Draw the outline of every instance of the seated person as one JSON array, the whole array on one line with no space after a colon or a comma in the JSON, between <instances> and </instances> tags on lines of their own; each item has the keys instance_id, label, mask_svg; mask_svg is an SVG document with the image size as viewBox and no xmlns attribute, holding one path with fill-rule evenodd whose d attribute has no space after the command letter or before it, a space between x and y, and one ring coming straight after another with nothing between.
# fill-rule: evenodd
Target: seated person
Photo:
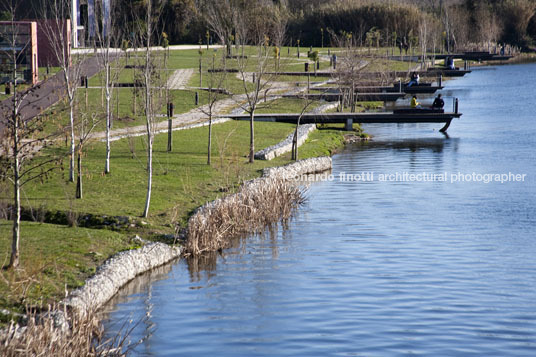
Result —
<instances>
[{"instance_id":1,"label":"seated person","mask_svg":"<svg viewBox=\"0 0 536 357\"><path fill-rule=\"evenodd\" d=\"M407 87L411 87L413 85L418 85L419 83L420 77L419 79L419 74L415 72L412 72L410 79L410 81L407 85Z\"/></svg>"},{"instance_id":2,"label":"seated person","mask_svg":"<svg viewBox=\"0 0 536 357\"><path fill-rule=\"evenodd\" d=\"M455 70L454 61L453 57L448 57L447 62L447 68L451 70Z\"/></svg>"},{"instance_id":3,"label":"seated person","mask_svg":"<svg viewBox=\"0 0 536 357\"><path fill-rule=\"evenodd\" d=\"M416 96L413 96L411 102L411 108L414 109L420 109L422 108L420 104L417 100Z\"/></svg>"},{"instance_id":4,"label":"seated person","mask_svg":"<svg viewBox=\"0 0 536 357\"><path fill-rule=\"evenodd\" d=\"M442 95L440 94L438 94L433 103L431 108L434 109L443 109L444 105L444 102L442 98L441 99Z\"/></svg>"}]
</instances>

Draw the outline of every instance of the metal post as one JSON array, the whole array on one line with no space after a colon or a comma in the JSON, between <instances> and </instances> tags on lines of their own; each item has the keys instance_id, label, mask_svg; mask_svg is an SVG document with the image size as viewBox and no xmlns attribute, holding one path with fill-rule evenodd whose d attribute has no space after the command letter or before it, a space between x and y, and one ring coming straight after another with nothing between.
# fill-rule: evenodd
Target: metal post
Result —
<instances>
[{"instance_id":1,"label":"metal post","mask_svg":"<svg viewBox=\"0 0 536 357\"><path fill-rule=\"evenodd\" d=\"M172 151L172 120L170 116L168 119L168 140L167 151L170 152Z\"/></svg>"},{"instance_id":2,"label":"metal post","mask_svg":"<svg viewBox=\"0 0 536 357\"><path fill-rule=\"evenodd\" d=\"M195 92L195 105L198 106L199 104L199 93L197 92Z\"/></svg>"},{"instance_id":3,"label":"metal post","mask_svg":"<svg viewBox=\"0 0 536 357\"><path fill-rule=\"evenodd\" d=\"M353 119L349 118L346 121L345 130L348 131L352 131L353 129Z\"/></svg>"}]
</instances>

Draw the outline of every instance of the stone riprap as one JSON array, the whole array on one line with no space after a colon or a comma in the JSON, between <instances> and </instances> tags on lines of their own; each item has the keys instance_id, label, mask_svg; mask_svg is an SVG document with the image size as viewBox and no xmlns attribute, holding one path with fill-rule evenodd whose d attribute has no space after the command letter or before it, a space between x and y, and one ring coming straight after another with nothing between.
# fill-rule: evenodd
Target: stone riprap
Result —
<instances>
[{"instance_id":1,"label":"stone riprap","mask_svg":"<svg viewBox=\"0 0 536 357\"><path fill-rule=\"evenodd\" d=\"M332 161L331 157L320 157L316 158L311 158L298 161L284 166L267 168L263 170L263 177L279 177L288 180L292 180L304 175L319 173L327 171L332 169Z\"/></svg>"},{"instance_id":2,"label":"stone riprap","mask_svg":"<svg viewBox=\"0 0 536 357\"><path fill-rule=\"evenodd\" d=\"M182 251L179 247L174 247L161 243L152 243L146 245L139 249L125 251L117 254L104 263L93 277L86 281L84 286L72 292L63 302L68 306L82 313L98 309L115 295L121 287L138 275L168 262L180 256Z\"/></svg>"},{"instance_id":3,"label":"stone riprap","mask_svg":"<svg viewBox=\"0 0 536 357\"><path fill-rule=\"evenodd\" d=\"M289 134L286 139L279 143L275 145L266 148L255 153L255 159L262 160L271 160L288 152L292 151L292 143L294 135L294 131L293 133ZM297 145L300 146L306 141L309 135L312 131L316 130L316 124L306 124L298 126L298 132Z\"/></svg>"}]
</instances>

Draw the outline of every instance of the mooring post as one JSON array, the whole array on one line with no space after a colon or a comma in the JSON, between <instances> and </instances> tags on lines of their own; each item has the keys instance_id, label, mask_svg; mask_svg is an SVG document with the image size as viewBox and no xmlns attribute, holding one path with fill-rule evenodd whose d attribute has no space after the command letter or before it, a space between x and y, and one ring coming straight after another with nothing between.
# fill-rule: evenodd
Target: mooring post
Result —
<instances>
[{"instance_id":1,"label":"mooring post","mask_svg":"<svg viewBox=\"0 0 536 357\"><path fill-rule=\"evenodd\" d=\"M170 152L172 151L172 119L174 112L174 105L172 102L168 102L167 108L168 124L168 138L167 151Z\"/></svg>"},{"instance_id":2,"label":"mooring post","mask_svg":"<svg viewBox=\"0 0 536 357\"><path fill-rule=\"evenodd\" d=\"M347 118L346 121L345 130L348 131L352 131L353 129L353 119L349 118Z\"/></svg>"},{"instance_id":3,"label":"mooring post","mask_svg":"<svg viewBox=\"0 0 536 357\"><path fill-rule=\"evenodd\" d=\"M199 94L196 90L195 95L195 105L198 106L199 104Z\"/></svg>"}]
</instances>

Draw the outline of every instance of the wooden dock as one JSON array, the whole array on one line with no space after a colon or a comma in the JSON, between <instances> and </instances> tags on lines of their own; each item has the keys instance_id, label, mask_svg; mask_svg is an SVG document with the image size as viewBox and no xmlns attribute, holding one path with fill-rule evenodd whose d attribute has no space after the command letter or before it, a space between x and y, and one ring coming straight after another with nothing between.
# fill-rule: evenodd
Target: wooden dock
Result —
<instances>
[{"instance_id":1,"label":"wooden dock","mask_svg":"<svg viewBox=\"0 0 536 357\"><path fill-rule=\"evenodd\" d=\"M357 92L355 95L355 101L372 101L393 102L400 98L404 97L407 93L399 92L391 92L393 93L385 92L365 93ZM342 95L339 90L336 92L329 92L313 94L300 94L282 95L283 98L305 98L313 100L324 100L330 102L340 101Z\"/></svg>"},{"instance_id":2,"label":"wooden dock","mask_svg":"<svg viewBox=\"0 0 536 357\"><path fill-rule=\"evenodd\" d=\"M414 109L412 110L401 110L393 112L377 112L355 113L329 113L313 114L311 113L303 114L300 119L300 114L255 114L255 121L274 122L291 123L296 124L299 118L301 124L330 124L341 123L346 125L347 130L351 130L353 123L393 123L397 124L408 123L442 123L445 125L439 130L445 133L454 118L459 118L463 115L460 113L442 113L438 111L424 109L422 110ZM239 114L237 115L227 115L226 118L230 118L236 120L249 120L249 114Z\"/></svg>"},{"instance_id":3,"label":"wooden dock","mask_svg":"<svg viewBox=\"0 0 536 357\"><path fill-rule=\"evenodd\" d=\"M443 89L443 86L433 86L430 84L424 84L414 85L410 87L403 83L400 85L397 83L392 86L360 86L355 88L356 93L394 93L417 94L432 94L439 90ZM312 88L309 90L320 91L327 93L340 93L340 88L335 86L331 86L329 87L318 87ZM349 88L345 88L346 90Z\"/></svg>"},{"instance_id":4,"label":"wooden dock","mask_svg":"<svg viewBox=\"0 0 536 357\"><path fill-rule=\"evenodd\" d=\"M447 68L443 69L434 68L426 71L415 71L422 77L437 77L441 75L444 77L461 77L472 72L469 70L456 69L452 70ZM300 76L305 77L309 76L312 78L316 77L329 78L333 78L349 76L349 74L338 72L317 71L317 73L311 72L273 72L267 73L268 75L293 76ZM394 71L392 72L359 72L355 73L355 78L374 80L385 78L386 75L392 78L408 78L411 72L405 71Z\"/></svg>"}]
</instances>

